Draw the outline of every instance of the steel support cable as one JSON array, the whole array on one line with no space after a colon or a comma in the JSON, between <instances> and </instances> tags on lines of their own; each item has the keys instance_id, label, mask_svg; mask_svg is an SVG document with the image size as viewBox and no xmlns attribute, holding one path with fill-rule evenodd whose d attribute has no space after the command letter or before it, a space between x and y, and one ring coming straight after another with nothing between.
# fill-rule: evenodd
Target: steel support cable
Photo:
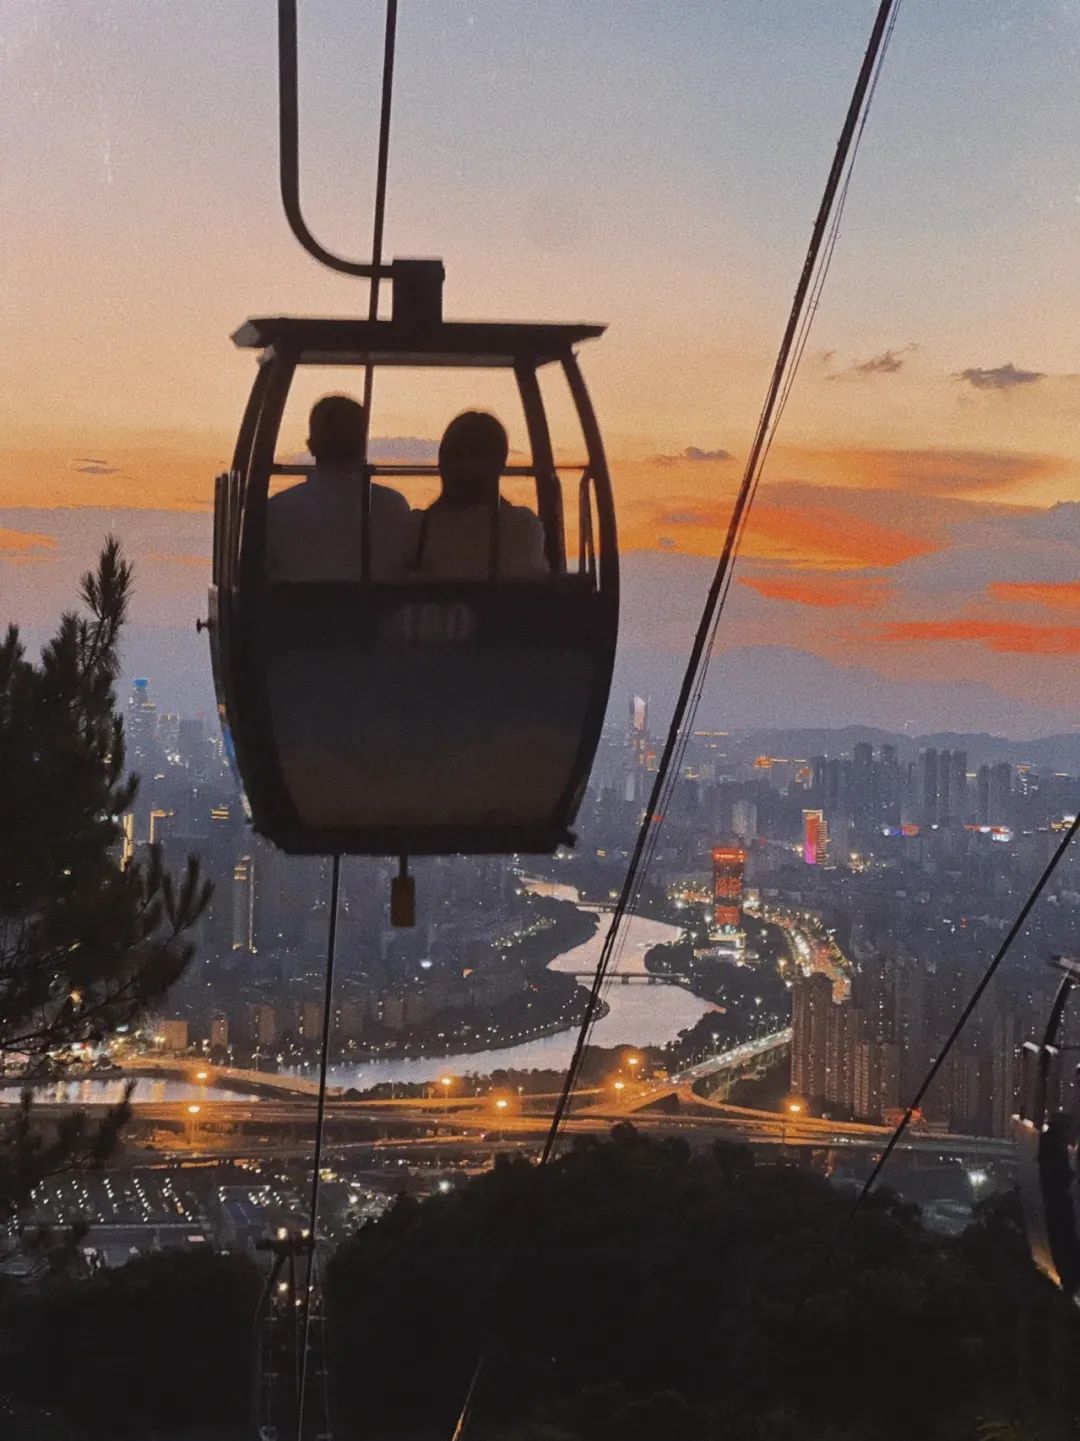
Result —
<instances>
[{"instance_id":1,"label":"steel support cable","mask_svg":"<svg viewBox=\"0 0 1080 1441\"><path fill-rule=\"evenodd\" d=\"M372 242L372 264L369 295L368 320L372 322L378 319L378 314L385 219L391 114L396 43L398 0L387 0L385 29ZM361 531L361 574L365 582L370 579L371 545L370 500L370 469L367 463L374 371L373 361L369 358L365 364L363 396L364 452L365 463L361 479L361 513L364 519Z\"/></svg>"},{"instance_id":2,"label":"steel support cable","mask_svg":"<svg viewBox=\"0 0 1080 1441\"><path fill-rule=\"evenodd\" d=\"M991 959L956 1021L940 1052L933 1061L854 1201L838 1227L821 1261L818 1274L828 1267L845 1235L862 1207L940 1070L962 1033L994 976L1008 955L1015 941L1080 828L1080 813L1073 820L1021 908L1003 941Z\"/></svg>"},{"instance_id":3,"label":"steel support cable","mask_svg":"<svg viewBox=\"0 0 1080 1441\"><path fill-rule=\"evenodd\" d=\"M640 884L637 879L643 856L662 815L661 803L677 748L685 750L684 723L700 695L735 556L771 438L777 404L787 380L788 364L800 332L806 298L811 291L835 202L862 122L891 30L890 22L900 0L881 0L839 138L759 421L729 522L724 544L693 642L652 791L598 963L575 1048L552 1119L541 1160L544 1165L552 1155L577 1082L592 1026L595 1022L604 981L624 917Z\"/></svg>"},{"instance_id":4,"label":"steel support cable","mask_svg":"<svg viewBox=\"0 0 1080 1441\"><path fill-rule=\"evenodd\" d=\"M316 1272L317 1222L325 1122L329 1042L332 1016L333 987L340 885L340 855L333 856L327 947L327 955L321 1042L319 1079L314 1140L312 1180L309 1207L308 1261L303 1312L303 1336L298 1393L298 1441L302 1441L307 1393L308 1365L311 1334L311 1314Z\"/></svg>"},{"instance_id":5,"label":"steel support cable","mask_svg":"<svg viewBox=\"0 0 1080 1441\"><path fill-rule=\"evenodd\" d=\"M809 336L838 240L856 157L865 129L885 54L895 28L899 7L898 0L890 17L869 88L858 129L847 160L846 171L822 253L822 257L793 348L793 356L784 387L777 403L773 421L758 469L759 478L796 377ZM720 615L731 581L730 569L721 596L706 656L681 734L676 754L657 813L661 819L653 827L640 867L642 878L628 907L628 914L636 914L637 900L654 855L663 818L666 813L679 777L707 676L708 660L711 654ZM617 973L625 943L625 931L609 973Z\"/></svg>"}]
</instances>

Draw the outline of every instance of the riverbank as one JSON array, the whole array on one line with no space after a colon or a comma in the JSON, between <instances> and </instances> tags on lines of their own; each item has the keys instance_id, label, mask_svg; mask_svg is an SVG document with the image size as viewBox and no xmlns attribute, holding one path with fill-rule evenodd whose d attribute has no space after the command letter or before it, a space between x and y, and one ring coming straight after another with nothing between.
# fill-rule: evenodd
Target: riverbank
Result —
<instances>
[{"instance_id":1,"label":"riverbank","mask_svg":"<svg viewBox=\"0 0 1080 1441\"><path fill-rule=\"evenodd\" d=\"M422 1057L332 1065L330 1073L334 1085L363 1090L384 1082L434 1082L447 1075L459 1078L468 1073L483 1077L496 1070L539 1070L564 1071L572 1056L577 1036L577 1025L506 1047L491 1046L481 1052L457 1048ZM609 989L603 1014L594 1027L591 1043L604 1048L664 1046L716 1008L677 986L616 985ZM653 946L678 939L681 929L666 923L634 915L627 924L618 973L644 975L644 953ZM549 971L589 977L594 973L606 935L606 913L597 907L580 907L600 922L591 937L552 960ZM556 898L569 900L574 897L561 887Z\"/></svg>"},{"instance_id":2,"label":"riverbank","mask_svg":"<svg viewBox=\"0 0 1080 1441\"><path fill-rule=\"evenodd\" d=\"M587 994L584 987L578 986L581 996L580 1007L577 1014L567 1019L560 1018L508 1037L504 1040L486 1038L474 1052L466 1048L459 1053L461 1057L484 1056L510 1050L552 1037L577 1032L584 1010ZM372 1066L385 1063L438 1061L438 1057L432 1057L430 1046L426 1051L422 1041L386 1052L351 1053L346 1057L340 1056L330 1070L345 1068L351 1065ZM289 1074L304 1076L317 1070L317 1063L313 1061L290 1069ZM600 1020L608 1015L610 1008L606 1001L602 1001L598 1013Z\"/></svg>"}]
</instances>

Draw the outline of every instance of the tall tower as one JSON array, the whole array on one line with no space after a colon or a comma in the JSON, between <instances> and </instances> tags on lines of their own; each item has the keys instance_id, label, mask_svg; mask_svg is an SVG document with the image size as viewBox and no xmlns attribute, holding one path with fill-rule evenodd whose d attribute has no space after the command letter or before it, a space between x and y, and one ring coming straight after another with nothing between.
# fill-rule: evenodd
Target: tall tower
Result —
<instances>
[{"instance_id":1,"label":"tall tower","mask_svg":"<svg viewBox=\"0 0 1080 1441\"><path fill-rule=\"evenodd\" d=\"M713 882L713 926L719 930L737 930L739 925L743 894L743 883L747 852L743 847L736 845L717 845L712 848Z\"/></svg>"},{"instance_id":2,"label":"tall tower","mask_svg":"<svg viewBox=\"0 0 1080 1441\"><path fill-rule=\"evenodd\" d=\"M938 753L936 749L930 748L921 754L922 802L920 821L923 826L930 827L938 822Z\"/></svg>"},{"instance_id":3,"label":"tall tower","mask_svg":"<svg viewBox=\"0 0 1080 1441\"><path fill-rule=\"evenodd\" d=\"M129 700L125 729L129 764L135 769L143 769L154 759L157 746L157 709L149 694L149 681L145 677L134 680Z\"/></svg>"},{"instance_id":4,"label":"tall tower","mask_svg":"<svg viewBox=\"0 0 1080 1441\"><path fill-rule=\"evenodd\" d=\"M632 695L629 702L629 720L627 738L627 769L625 795L627 801L641 803L645 798L649 748L648 727L648 701L637 695Z\"/></svg>"},{"instance_id":5,"label":"tall tower","mask_svg":"<svg viewBox=\"0 0 1080 1441\"><path fill-rule=\"evenodd\" d=\"M951 816L953 820L963 824L969 817L968 786L968 759L966 751L957 749L952 752L952 774L950 790L951 800Z\"/></svg>"},{"instance_id":6,"label":"tall tower","mask_svg":"<svg viewBox=\"0 0 1080 1441\"><path fill-rule=\"evenodd\" d=\"M1000 825L1007 824L1011 818L1012 768L1008 762L999 762L994 765L991 772L989 788L988 819L990 824Z\"/></svg>"},{"instance_id":7,"label":"tall tower","mask_svg":"<svg viewBox=\"0 0 1080 1441\"><path fill-rule=\"evenodd\" d=\"M793 985L792 1089L807 1100L817 1110L825 1100L828 1087L830 1023L834 1010L832 982L821 972L807 977L799 976Z\"/></svg>"},{"instance_id":8,"label":"tall tower","mask_svg":"<svg viewBox=\"0 0 1080 1441\"><path fill-rule=\"evenodd\" d=\"M232 949L252 953L255 949L254 925L255 915L255 874L254 857L249 854L238 857L234 867L233 878Z\"/></svg>"},{"instance_id":9,"label":"tall tower","mask_svg":"<svg viewBox=\"0 0 1080 1441\"><path fill-rule=\"evenodd\" d=\"M803 859L807 865L821 864L826 858L827 838L827 828L823 812L818 810L803 810Z\"/></svg>"}]
</instances>

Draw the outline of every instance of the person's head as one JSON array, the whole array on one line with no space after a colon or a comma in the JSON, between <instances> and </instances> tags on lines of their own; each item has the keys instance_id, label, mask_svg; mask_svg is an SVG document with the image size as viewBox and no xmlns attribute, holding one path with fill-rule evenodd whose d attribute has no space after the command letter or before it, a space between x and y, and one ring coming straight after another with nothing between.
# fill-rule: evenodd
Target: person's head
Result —
<instances>
[{"instance_id":1,"label":"person's head","mask_svg":"<svg viewBox=\"0 0 1080 1441\"><path fill-rule=\"evenodd\" d=\"M351 397L340 394L330 394L317 401L310 412L308 447L316 462L325 464L360 465L364 458L365 418L363 406Z\"/></svg>"},{"instance_id":2,"label":"person's head","mask_svg":"<svg viewBox=\"0 0 1080 1441\"><path fill-rule=\"evenodd\" d=\"M492 414L476 411L465 411L450 422L440 443L438 461L443 484L443 498L455 505L490 504L498 497L500 476L506 464L509 449L507 434L501 423Z\"/></svg>"}]
</instances>

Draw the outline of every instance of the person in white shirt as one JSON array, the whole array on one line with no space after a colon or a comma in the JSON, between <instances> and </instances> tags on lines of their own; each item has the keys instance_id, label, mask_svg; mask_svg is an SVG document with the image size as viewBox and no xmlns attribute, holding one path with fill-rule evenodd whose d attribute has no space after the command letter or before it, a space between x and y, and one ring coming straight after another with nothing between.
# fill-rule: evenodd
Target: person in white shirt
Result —
<instances>
[{"instance_id":1,"label":"person in white shirt","mask_svg":"<svg viewBox=\"0 0 1080 1441\"><path fill-rule=\"evenodd\" d=\"M270 498L267 511L267 563L270 582L338 581L362 582L362 472L365 448L365 416L363 406L347 395L331 394L320 399L310 412L308 446L316 464L303 482ZM370 484L370 580L377 581L402 581L415 551L415 520L406 499L394 489L374 483Z\"/></svg>"},{"instance_id":2,"label":"person in white shirt","mask_svg":"<svg viewBox=\"0 0 1080 1441\"><path fill-rule=\"evenodd\" d=\"M414 564L421 579L451 581L512 580L536 578L550 573L544 549L544 530L537 516L528 508L511 504L499 495L500 478L508 456L507 431L493 415L470 410L457 416L448 426L441 441L438 460L443 492L419 518Z\"/></svg>"}]
</instances>

